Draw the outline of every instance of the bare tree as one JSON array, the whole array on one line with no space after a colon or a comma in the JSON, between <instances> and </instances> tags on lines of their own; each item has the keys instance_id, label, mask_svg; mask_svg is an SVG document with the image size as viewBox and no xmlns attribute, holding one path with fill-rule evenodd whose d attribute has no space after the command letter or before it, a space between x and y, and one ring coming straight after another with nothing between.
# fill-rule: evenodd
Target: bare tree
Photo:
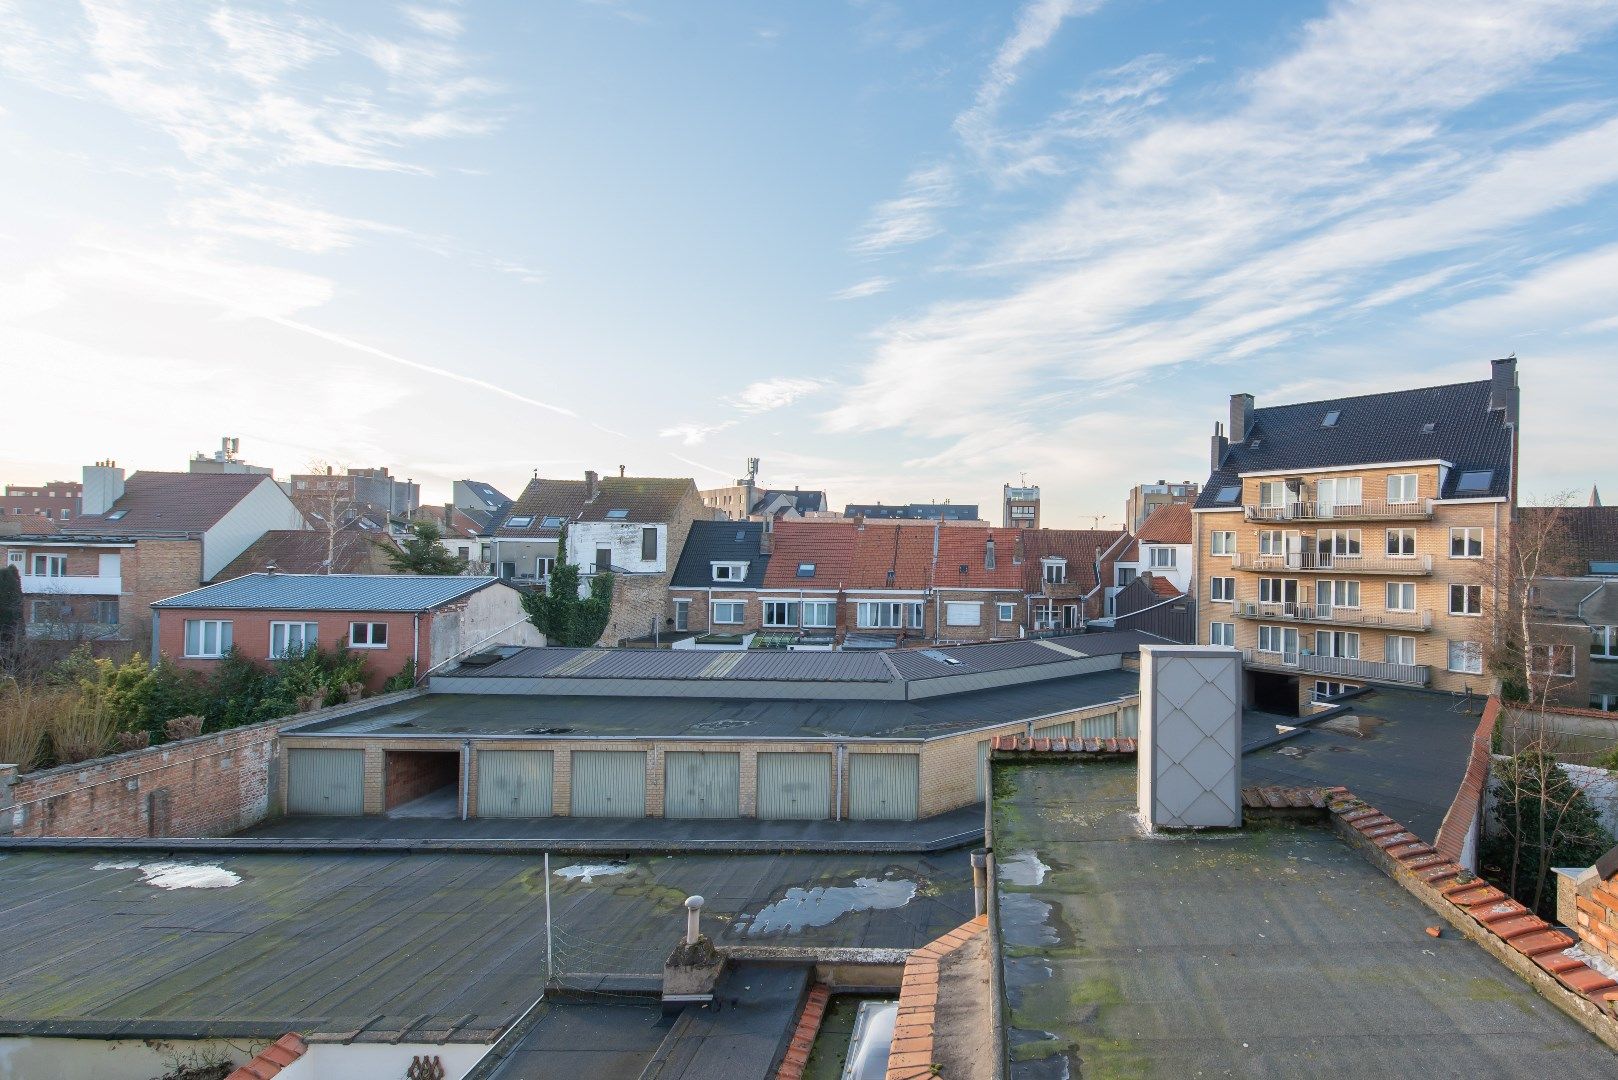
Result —
<instances>
[{"instance_id":1,"label":"bare tree","mask_svg":"<svg viewBox=\"0 0 1618 1080\"><path fill-rule=\"evenodd\" d=\"M361 506L356 496L353 481L348 477L346 466L316 459L308 464L308 476L294 478L292 500L314 529L323 535L325 550L322 573L329 574L338 570L339 557L360 514Z\"/></svg>"}]
</instances>

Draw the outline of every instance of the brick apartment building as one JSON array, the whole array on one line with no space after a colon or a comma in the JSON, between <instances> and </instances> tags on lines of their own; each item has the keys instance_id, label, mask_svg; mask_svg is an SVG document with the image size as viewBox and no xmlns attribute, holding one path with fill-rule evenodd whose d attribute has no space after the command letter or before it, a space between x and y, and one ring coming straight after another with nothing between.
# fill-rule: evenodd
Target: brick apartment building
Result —
<instances>
[{"instance_id":1,"label":"brick apartment building","mask_svg":"<svg viewBox=\"0 0 1618 1080\"><path fill-rule=\"evenodd\" d=\"M307 510L324 502L352 510L370 510L385 516L409 517L420 507L420 486L411 479L401 480L394 478L387 467L369 468L350 467L341 475L330 469L324 474L295 474L290 479L291 494L296 503Z\"/></svg>"},{"instance_id":2,"label":"brick apartment building","mask_svg":"<svg viewBox=\"0 0 1618 1080\"><path fill-rule=\"evenodd\" d=\"M303 527L303 518L270 476L141 472L128 477L111 461L85 467L83 514L55 533L0 537L7 563L20 568L28 633L37 638L140 644L147 639L151 603L210 580L270 529Z\"/></svg>"},{"instance_id":3,"label":"brick apartment building","mask_svg":"<svg viewBox=\"0 0 1618 1080\"><path fill-rule=\"evenodd\" d=\"M1236 646L1246 654L1250 698L1265 708L1294 711L1303 700L1373 681L1486 694L1494 681L1483 665L1493 610L1516 506L1518 418L1516 362L1495 360L1488 380L1323 401L1258 408L1249 394L1231 396L1228 435L1216 424L1209 479L1193 509L1199 642Z\"/></svg>"},{"instance_id":4,"label":"brick apartment building","mask_svg":"<svg viewBox=\"0 0 1618 1080\"><path fill-rule=\"evenodd\" d=\"M1139 530L1149 516L1160 507L1168 505L1192 505L1198 497L1199 485L1191 481L1172 483L1160 480L1154 483L1137 484L1127 495L1124 519L1124 528L1132 532Z\"/></svg>"},{"instance_id":5,"label":"brick apartment building","mask_svg":"<svg viewBox=\"0 0 1618 1080\"><path fill-rule=\"evenodd\" d=\"M78 517L81 512L82 484L78 482L59 481L35 485L7 484L0 499L0 520L28 516L44 517L60 525Z\"/></svg>"},{"instance_id":6,"label":"brick apartment building","mask_svg":"<svg viewBox=\"0 0 1618 1080\"><path fill-rule=\"evenodd\" d=\"M544 638L526 617L518 590L496 579L461 576L255 573L162 599L151 606L154 628L153 661L162 653L189 670L209 671L232 652L264 665L298 650L344 646L365 656L367 689L374 691L413 664L418 679L462 655L500 645L544 645Z\"/></svg>"}]
</instances>

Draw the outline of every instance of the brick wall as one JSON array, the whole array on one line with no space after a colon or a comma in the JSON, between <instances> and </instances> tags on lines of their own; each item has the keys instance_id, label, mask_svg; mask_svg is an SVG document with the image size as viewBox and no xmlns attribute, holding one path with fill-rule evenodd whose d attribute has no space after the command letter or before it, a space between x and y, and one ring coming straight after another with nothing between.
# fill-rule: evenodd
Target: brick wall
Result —
<instances>
[{"instance_id":1,"label":"brick wall","mask_svg":"<svg viewBox=\"0 0 1618 1080\"><path fill-rule=\"evenodd\" d=\"M601 644L612 645L622 640L644 636L655 628L666 629L672 614L668 585L682 553L694 520L714 518L714 512L705 506L693 484L665 523L667 551L663 552L665 571L653 574L617 575L614 581L612 609L608 624L602 635Z\"/></svg>"},{"instance_id":2,"label":"brick wall","mask_svg":"<svg viewBox=\"0 0 1618 1080\"><path fill-rule=\"evenodd\" d=\"M320 648L329 649L349 641L351 622L385 623L388 627L386 648L355 648L355 653L365 658L367 688L376 692L387 679L401 672L416 649L414 616L408 613L227 611L162 608L158 622L160 650L180 667L207 673L218 665L218 659L190 658L184 657L184 623L193 619L218 619L231 621L233 645L243 657L265 665L270 664L271 622L314 622L318 625L317 640ZM430 636L423 625L418 672L426 671L432 662L427 644Z\"/></svg>"},{"instance_id":3,"label":"brick wall","mask_svg":"<svg viewBox=\"0 0 1618 1080\"><path fill-rule=\"evenodd\" d=\"M448 786L459 784L459 753L408 751L394 751L386 754L384 761L385 808L390 809Z\"/></svg>"},{"instance_id":4,"label":"brick wall","mask_svg":"<svg viewBox=\"0 0 1618 1080\"><path fill-rule=\"evenodd\" d=\"M131 640L147 645L151 642L151 605L159 600L197 588L201 584L202 564L202 543L198 540L143 540L138 540L133 551L125 553L123 563L124 586L125 592L120 612L122 623Z\"/></svg>"}]
</instances>

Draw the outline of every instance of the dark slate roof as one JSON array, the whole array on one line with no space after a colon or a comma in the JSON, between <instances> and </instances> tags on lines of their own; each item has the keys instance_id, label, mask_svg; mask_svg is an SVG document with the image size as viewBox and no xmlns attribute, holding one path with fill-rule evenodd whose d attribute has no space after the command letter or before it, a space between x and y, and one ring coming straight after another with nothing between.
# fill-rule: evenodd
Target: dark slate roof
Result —
<instances>
[{"instance_id":1,"label":"dark slate roof","mask_svg":"<svg viewBox=\"0 0 1618 1080\"><path fill-rule=\"evenodd\" d=\"M1491 381L1471 382L1254 409L1252 428L1244 440L1232 443L1219 469L1213 472L1199 494L1196 508L1232 508L1235 504L1217 502L1220 488L1240 483L1241 473L1318 469L1384 462L1443 460L1453 463L1441 498L1509 496L1512 440L1503 410L1490 411ZM1492 480L1488 490L1458 494L1455 489L1462 472L1492 469ZM1322 425L1331 412L1340 414L1332 427ZM1423 430L1428 422L1435 426L1430 434Z\"/></svg>"},{"instance_id":2,"label":"dark slate roof","mask_svg":"<svg viewBox=\"0 0 1618 1080\"><path fill-rule=\"evenodd\" d=\"M510 506L513 500L498 489L487 483L480 481L467 479L460 481L479 498L487 511L497 515L506 507Z\"/></svg>"},{"instance_id":3,"label":"dark slate roof","mask_svg":"<svg viewBox=\"0 0 1618 1080\"><path fill-rule=\"evenodd\" d=\"M877 503L873 504L846 504L843 516L847 518L862 517L870 519L940 520L978 520L980 511L976 504L935 503L917 503L892 505Z\"/></svg>"},{"instance_id":4,"label":"dark slate roof","mask_svg":"<svg viewBox=\"0 0 1618 1080\"><path fill-rule=\"evenodd\" d=\"M799 513L823 511L827 508L826 492L796 489L792 491L767 489L761 489L757 493L753 506L749 508L749 513L760 513L772 508L778 510L789 505Z\"/></svg>"},{"instance_id":5,"label":"dark slate roof","mask_svg":"<svg viewBox=\"0 0 1618 1080\"><path fill-rule=\"evenodd\" d=\"M274 574L254 573L160 600L152 607L227 610L268 610L402 612L427 611L500 582L495 578L470 576Z\"/></svg>"},{"instance_id":6,"label":"dark slate roof","mask_svg":"<svg viewBox=\"0 0 1618 1080\"><path fill-rule=\"evenodd\" d=\"M607 515L616 510L628 511L620 520L637 523L656 523L667 522L673 519L681 501L688 495L696 499L695 482L689 478L605 477L599 481L598 497L584 505L577 520L592 522L611 520Z\"/></svg>"},{"instance_id":7,"label":"dark slate roof","mask_svg":"<svg viewBox=\"0 0 1618 1080\"><path fill-rule=\"evenodd\" d=\"M536 477L528 482L523 492L505 514L496 534L500 538L528 537L553 539L559 536L562 524L575 519L587 499L587 485L585 480L557 480ZM561 524L544 525L546 518L560 519ZM526 517L531 519L526 525L515 525L511 523Z\"/></svg>"},{"instance_id":8,"label":"dark slate roof","mask_svg":"<svg viewBox=\"0 0 1618 1080\"><path fill-rule=\"evenodd\" d=\"M101 533L126 536L199 536L213 526L264 483L275 487L275 480L264 474L142 472L128 476L123 494L104 515L82 515L71 523L77 533ZM115 519L109 515L121 512L122 516Z\"/></svg>"},{"instance_id":9,"label":"dark slate roof","mask_svg":"<svg viewBox=\"0 0 1618 1080\"><path fill-rule=\"evenodd\" d=\"M764 526L759 522L695 521L692 525L685 546L670 582L672 588L697 588L718 587L730 589L757 589L762 587L769 557L760 550ZM747 561L747 577L742 582L714 582L710 564L717 561Z\"/></svg>"}]
</instances>

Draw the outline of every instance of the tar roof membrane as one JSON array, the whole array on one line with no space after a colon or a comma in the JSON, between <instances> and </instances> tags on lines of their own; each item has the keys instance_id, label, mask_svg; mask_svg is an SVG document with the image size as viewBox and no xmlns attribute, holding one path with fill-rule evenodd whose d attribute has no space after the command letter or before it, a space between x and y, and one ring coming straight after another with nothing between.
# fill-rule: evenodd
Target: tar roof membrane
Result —
<instances>
[{"instance_id":1,"label":"tar roof membrane","mask_svg":"<svg viewBox=\"0 0 1618 1080\"><path fill-rule=\"evenodd\" d=\"M1065 1076L1187 1077L1192 1076L1525 1077L1610 1075L1617 1061L1600 1043L1472 941L1451 933L1435 940L1423 932L1435 915L1324 826L1273 822L1238 832L1146 837L1136 824L1134 765L1058 760L994 765L993 845L999 868L996 897L1012 1080Z\"/></svg>"}]
</instances>

